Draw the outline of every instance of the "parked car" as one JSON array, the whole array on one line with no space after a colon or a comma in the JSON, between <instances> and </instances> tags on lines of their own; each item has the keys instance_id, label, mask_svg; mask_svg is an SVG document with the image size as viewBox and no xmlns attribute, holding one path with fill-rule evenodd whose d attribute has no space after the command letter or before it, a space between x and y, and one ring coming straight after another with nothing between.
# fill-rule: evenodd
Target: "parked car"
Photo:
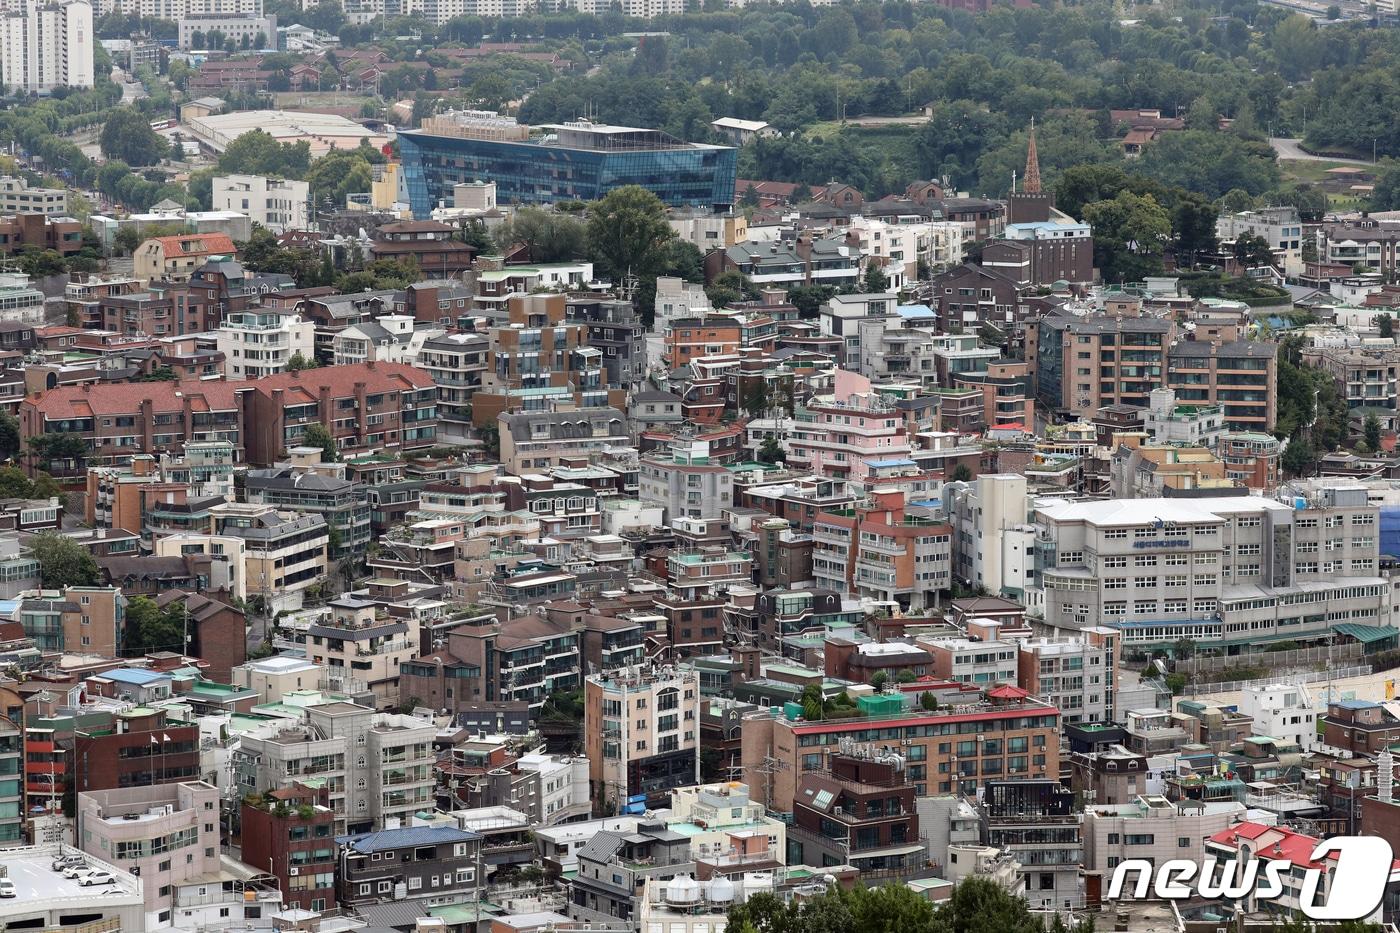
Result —
<instances>
[{"instance_id":1,"label":"parked car","mask_svg":"<svg viewBox=\"0 0 1400 933\"><path fill-rule=\"evenodd\" d=\"M61 871L64 878L75 879L82 875L86 874L90 869L86 862L84 861L67 866Z\"/></svg>"},{"instance_id":2,"label":"parked car","mask_svg":"<svg viewBox=\"0 0 1400 933\"><path fill-rule=\"evenodd\" d=\"M8 878L0 878L0 898L15 898L17 894L14 882Z\"/></svg>"},{"instance_id":3,"label":"parked car","mask_svg":"<svg viewBox=\"0 0 1400 933\"><path fill-rule=\"evenodd\" d=\"M115 883L115 878L109 871L103 870L95 870L82 875L77 879L79 886L94 886Z\"/></svg>"},{"instance_id":4,"label":"parked car","mask_svg":"<svg viewBox=\"0 0 1400 933\"><path fill-rule=\"evenodd\" d=\"M62 871L75 865L85 865L85 859L79 855L68 855L55 858L51 864L52 871Z\"/></svg>"}]
</instances>

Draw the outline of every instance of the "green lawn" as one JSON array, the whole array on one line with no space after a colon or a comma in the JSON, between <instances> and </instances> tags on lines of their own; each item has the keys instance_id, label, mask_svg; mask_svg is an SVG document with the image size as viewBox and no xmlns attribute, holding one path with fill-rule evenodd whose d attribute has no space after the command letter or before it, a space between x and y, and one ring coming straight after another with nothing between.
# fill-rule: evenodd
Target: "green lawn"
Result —
<instances>
[{"instance_id":1,"label":"green lawn","mask_svg":"<svg viewBox=\"0 0 1400 933\"><path fill-rule=\"evenodd\" d=\"M1299 160L1279 160L1278 165L1285 176L1299 182L1304 182L1316 185L1327 179L1326 171L1339 167L1353 167L1365 169L1369 166L1351 166L1346 163L1325 161Z\"/></svg>"}]
</instances>

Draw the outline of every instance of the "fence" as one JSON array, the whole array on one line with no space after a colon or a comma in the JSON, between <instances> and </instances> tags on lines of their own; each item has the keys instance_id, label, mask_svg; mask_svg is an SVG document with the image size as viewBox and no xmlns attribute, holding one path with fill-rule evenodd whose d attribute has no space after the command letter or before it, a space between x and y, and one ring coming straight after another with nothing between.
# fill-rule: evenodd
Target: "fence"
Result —
<instances>
[{"instance_id":1,"label":"fence","mask_svg":"<svg viewBox=\"0 0 1400 933\"><path fill-rule=\"evenodd\" d=\"M1371 665L1358 665L1337 669L1332 671L1310 672L1304 674L1282 675L1252 680L1232 681L1204 684L1188 684L1178 696L1183 697L1191 697L1238 691L1249 687L1270 685L1279 683L1302 684L1310 684L1325 683L1330 678L1336 680L1350 677L1361 676L1372 673Z\"/></svg>"},{"instance_id":2,"label":"fence","mask_svg":"<svg viewBox=\"0 0 1400 933\"><path fill-rule=\"evenodd\" d=\"M1175 662L1174 669L1192 679L1202 673L1222 670L1233 667L1264 667L1277 670L1321 664L1329 665L1345 662L1355 662L1363 656L1365 646L1358 642L1346 644L1274 651L1257 651L1228 656L1209 656L1199 655Z\"/></svg>"}]
</instances>

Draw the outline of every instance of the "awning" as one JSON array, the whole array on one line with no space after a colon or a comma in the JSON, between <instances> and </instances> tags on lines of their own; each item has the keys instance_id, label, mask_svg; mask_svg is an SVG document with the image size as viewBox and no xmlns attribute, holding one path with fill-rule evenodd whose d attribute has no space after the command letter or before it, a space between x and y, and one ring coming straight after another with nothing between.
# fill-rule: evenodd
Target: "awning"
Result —
<instances>
[{"instance_id":1,"label":"awning","mask_svg":"<svg viewBox=\"0 0 1400 933\"><path fill-rule=\"evenodd\" d=\"M1388 626L1376 626L1357 623L1341 623L1333 627L1337 633L1350 636L1365 644L1369 644L1389 639L1396 639L1400 634L1400 629Z\"/></svg>"}]
</instances>

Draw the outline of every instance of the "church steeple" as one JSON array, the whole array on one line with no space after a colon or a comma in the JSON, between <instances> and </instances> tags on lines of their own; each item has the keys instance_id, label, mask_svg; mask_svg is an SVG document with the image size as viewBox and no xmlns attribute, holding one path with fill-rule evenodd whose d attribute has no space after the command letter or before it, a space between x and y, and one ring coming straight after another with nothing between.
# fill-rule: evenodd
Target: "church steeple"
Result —
<instances>
[{"instance_id":1,"label":"church steeple","mask_svg":"<svg viewBox=\"0 0 1400 933\"><path fill-rule=\"evenodd\" d=\"M1026 166L1023 191L1028 194L1041 194L1042 192L1036 140L1034 119L1032 117L1029 134Z\"/></svg>"}]
</instances>

